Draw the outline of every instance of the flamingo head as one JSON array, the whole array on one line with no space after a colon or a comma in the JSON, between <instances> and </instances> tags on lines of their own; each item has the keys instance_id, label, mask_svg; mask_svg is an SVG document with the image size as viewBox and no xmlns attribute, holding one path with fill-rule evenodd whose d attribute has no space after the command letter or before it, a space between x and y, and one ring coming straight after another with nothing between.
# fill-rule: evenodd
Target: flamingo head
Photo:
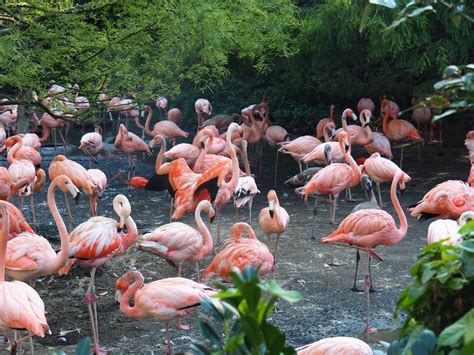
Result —
<instances>
[{"instance_id":1,"label":"flamingo head","mask_svg":"<svg viewBox=\"0 0 474 355\"><path fill-rule=\"evenodd\" d=\"M158 97L155 103L155 104L158 109L162 109L162 110L166 109L168 102L166 98L162 96L161 96L159 97Z\"/></svg>"},{"instance_id":2,"label":"flamingo head","mask_svg":"<svg viewBox=\"0 0 474 355\"><path fill-rule=\"evenodd\" d=\"M124 227L126 220L130 217L131 211L131 206L126 196L119 194L114 198L113 203L113 207L115 211L119 217L119 226L118 228L120 232Z\"/></svg>"},{"instance_id":3,"label":"flamingo head","mask_svg":"<svg viewBox=\"0 0 474 355\"><path fill-rule=\"evenodd\" d=\"M342 116L343 118L350 117L355 121L356 119L357 121L357 116L355 114L352 110L353 109L348 108L344 110Z\"/></svg>"},{"instance_id":4,"label":"flamingo head","mask_svg":"<svg viewBox=\"0 0 474 355\"><path fill-rule=\"evenodd\" d=\"M372 117L372 112L368 109L363 109L360 114L364 119L364 123L363 127L365 128L365 127L369 126L370 121Z\"/></svg>"},{"instance_id":5,"label":"flamingo head","mask_svg":"<svg viewBox=\"0 0 474 355\"><path fill-rule=\"evenodd\" d=\"M60 190L66 193L69 192L72 196L74 200L75 200L77 204L80 196L80 192L79 189L75 186L69 177L65 175L60 175L55 178L50 186L54 184L56 184Z\"/></svg>"},{"instance_id":6,"label":"flamingo head","mask_svg":"<svg viewBox=\"0 0 474 355\"><path fill-rule=\"evenodd\" d=\"M121 301L122 296L127 290L130 286L132 278L132 276L130 272L124 275L117 280L115 286L116 287L115 300L120 303Z\"/></svg>"},{"instance_id":7,"label":"flamingo head","mask_svg":"<svg viewBox=\"0 0 474 355\"><path fill-rule=\"evenodd\" d=\"M371 191L373 188L372 181L370 177L366 174L362 174L361 177L361 184L362 188L366 191Z\"/></svg>"},{"instance_id":8,"label":"flamingo head","mask_svg":"<svg viewBox=\"0 0 474 355\"><path fill-rule=\"evenodd\" d=\"M274 190L270 190L267 195L267 199L269 204L269 213L271 218L273 218L275 206L275 203L278 202L278 198L276 193Z\"/></svg>"},{"instance_id":9,"label":"flamingo head","mask_svg":"<svg viewBox=\"0 0 474 355\"><path fill-rule=\"evenodd\" d=\"M467 211L462 213L458 220L458 224L462 227L463 226L467 223L473 220L474 220L474 212L472 211Z\"/></svg>"},{"instance_id":10,"label":"flamingo head","mask_svg":"<svg viewBox=\"0 0 474 355\"><path fill-rule=\"evenodd\" d=\"M349 148L348 134L344 131L340 131L337 135L337 138L340 145L342 145L341 149L344 148L346 152Z\"/></svg>"},{"instance_id":11,"label":"flamingo head","mask_svg":"<svg viewBox=\"0 0 474 355\"><path fill-rule=\"evenodd\" d=\"M215 215L215 211L211 204L208 200L204 200L200 202L199 203L196 209L196 214L200 214L202 210L203 211L208 214L210 218L210 222L212 223L214 219Z\"/></svg>"},{"instance_id":12,"label":"flamingo head","mask_svg":"<svg viewBox=\"0 0 474 355\"><path fill-rule=\"evenodd\" d=\"M165 142L165 138L161 135L155 135L155 136L149 143L149 147L152 148L154 147L155 143L160 144L164 144Z\"/></svg>"}]
</instances>

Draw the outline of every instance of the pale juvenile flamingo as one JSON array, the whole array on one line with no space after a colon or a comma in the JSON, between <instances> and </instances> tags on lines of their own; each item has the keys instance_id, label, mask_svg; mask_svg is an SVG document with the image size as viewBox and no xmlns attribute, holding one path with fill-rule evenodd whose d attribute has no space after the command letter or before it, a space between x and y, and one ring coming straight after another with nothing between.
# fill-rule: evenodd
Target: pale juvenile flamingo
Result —
<instances>
[{"instance_id":1,"label":"pale juvenile flamingo","mask_svg":"<svg viewBox=\"0 0 474 355\"><path fill-rule=\"evenodd\" d=\"M297 349L297 355L357 355L373 355L373 352L369 345L360 339L352 337L333 337L329 338L325 338Z\"/></svg>"},{"instance_id":2,"label":"pale juvenile flamingo","mask_svg":"<svg viewBox=\"0 0 474 355\"><path fill-rule=\"evenodd\" d=\"M474 211L474 190L469 185L462 181L456 180L448 180L437 185L427 193L425 194L423 198L414 205L410 206L408 210L411 216L416 217L421 221L436 217L445 218L459 218L462 213L466 211Z\"/></svg>"},{"instance_id":3,"label":"pale juvenile flamingo","mask_svg":"<svg viewBox=\"0 0 474 355\"><path fill-rule=\"evenodd\" d=\"M5 167L0 167L0 200L8 201L12 197L21 189L25 187L30 184L29 178L21 178L16 181L12 181L9 171Z\"/></svg>"},{"instance_id":4,"label":"pale juvenile flamingo","mask_svg":"<svg viewBox=\"0 0 474 355\"><path fill-rule=\"evenodd\" d=\"M166 114L166 109L168 105L168 101L166 97L162 96L160 96L156 99L155 104L156 107L159 111L161 115L161 111L165 112Z\"/></svg>"},{"instance_id":5,"label":"pale juvenile flamingo","mask_svg":"<svg viewBox=\"0 0 474 355\"><path fill-rule=\"evenodd\" d=\"M332 162L344 162L344 154L340 147L339 142L331 142L327 141L322 143L315 148L309 153L304 156L301 160L304 164L315 163L321 165L326 165L327 161L325 151L328 149L330 149L332 158ZM335 125L330 122L325 125L325 130L331 133L331 137L336 137ZM329 146L330 148L325 148ZM326 136L329 137L329 134Z\"/></svg>"},{"instance_id":6,"label":"pale juvenile flamingo","mask_svg":"<svg viewBox=\"0 0 474 355\"><path fill-rule=\"evenodd\" d=\"M317 146L321 144L321 141L313 136L306 135L297 138L293 140L286 142L282 142L280 145L279 152L286 154L290 154L296 162L297 161L301 172L303 171L301 161L305 155L313 151Z\"/></svg>"},{"instance_id":7,"label":"pale juvenile flamingo","mask_svg":"<svg viewBox=\"0 0 474 355\"><path fill-rule=\"evenodd\" d=\"M249 224L252 220L252 206L254 197L260 192L257 187L255 179L251 174L249 162L247 152L247 141L243 140L241 144L242 146L241 153L245 168L245 176L239 176L238 182L234 190L233 196L234 200L234 206L238 209L244 205L248 204L249 212Z\"/></svg>"},{"instance_id":8,"label":"pale juvenile flamingo","mask_svg":"<svg viewBox=\"0 0 474 355\"><path fill-rule=\"evenodd\" d=\"M130 179L131 175L135 176L135 165L131 157L132 153L144 152L148 155L151 155L151 151L149 146L139 137L135 133L129 132L125 125L120 124L119 129L114 144L116 148L128 154L128 179Z\"/></svg>"},{"instance_id":9,"label":"pale juvenile flamingo","mask_svg":"<svg viewBox=\"0 0 474 355\"><path fill-rule=\"evenodd\" d=\"M364 145L364 147L367 152L371 154L375 153L379 153L386 158L391 160L393 157L391 150L391 147L390 142L386 136L382 133L378 132L373 132L373 140L371 143Z\"/></svg>"},{"instance_id":10,"label":"pale juvenile flamingo","mask_svg":"<svg viewBox=\"0 0 474 355\"><path fill-rule=\"evenodd\" d=\"M452 245L456 245L462 242L463 238L459 233L459 229L464 226L468 222L474 219L474 211L467 211L462 213L458 220L444 219L440 219L430 223L427 234L427 244L431 244L435 243L439 241L443 241L442 244Z\"/></svg>"},{"instance_id":11,"label":"pale juvenile flamingo","mask_svg":"<svg viewBox=\"0 0 474 355\"><path fill-rule=\"evenodd\" d=\"M91 157L95 162L95 160L92 156L96 155L102 151L103 147L102 132L102 128L96 125L95 132L90 132L85 134L81 137L79 149L81 149Z\"/></svg>"},{"instance_id":12,"label":"pale juvenile flamingo","mask_svg":"<svg viewBox=\"0 0 474 355\"><path fill-rule=\"evenodd\" d=\"M103 265L113 257L119 256L125 254L138 237L138 233L136 225L131 216L131 207L127 198L123 195L117 195L113 201L113 207L119 218L119 222L111 218L99 216L90 218L76 227L68 236L69 246L69 259L65 266L58 271L60 275L67 274L72 266L76 264L84 267L91 268L89 286L86 293L86 302L88 306L91 321L94 345L93 350L94 354L102 354L106 352L99 345L99 334L97 318L95 279L95 275L97 268ZM127 229L127 233L122 232L125 225Z\"/></svg>"},{"instance_id":13,"label":"pale juvenile flamingo","mask_svg":"<svg viewBox=\"0 0 474 355\"><path fill-rule=\"evenodd\" d=\"M200 232L194 228L180 222L173 222L162 226L152 231L141 236L138 243L138 250L145 251L159 256L170 261L178 266L178 277L181 277L182 267L185 261L194 262L196 267L196 279L198 283L200 279L199 263L213 249L213 240L209 230L202 220L202 212L207 213L212 220L215 213L210 202L206 200L199 203L195 211L195 220Z\"/></svg>"},{"instance_id":14,"label":"pale juvenile flamingo","mask_svg":"<svg viewBox=\"0 0 474 355\"><path fill-rule=\"evenodd\" d=\"M276 234L277 238L273 253L275 261L275 265L276 267L276 262L278 250L280 235L284 233L287 229L290 221L290 217L287 212L284 208L280 206L279 200L275 191L271 189L267 194L267 199L270 207L266 207L261 210L258 219L259 224L269 243L270 243L270 237L272 234Z\"/></svg>"},{"instance_id":15,"label":"pale juvenile flamingo","mask_svg":"<svg viewBox=\"0 0 474 355\"><path fill-rule=\"evenodd\" d=\"M201 98L196 100L195 105L195 110L197 114L197 119L198 127L202 127L201 126L206 118L212 114L212 106L210 102L206 99Z\"/></svg>"},{"instance_id":16,"label":"pale juvenile flamingo","mask_svg":"<svg viewBox=\"0 0 474 355\"><path fill-rule=\"evenodd\" d=\"M375 112L375 104L372 99L368 98L362 98L358 101L357 106L357 111L360 113L365 109L369 110L372 114L373 113Z\"/></svg>"},{"instance_id":17,"label":"pale juvenile flamingo","mask_svg":"<svg viewBox=\"0 0 474 355\"><path fill-rule=\"evenodd\" d=\"M169 110L167 114L167 118L170 122L171 121L177 125L181 122L182 113L181 112L178 108L173 108Z\"/></svg>"},{"instance_id":18,"label":"pale juvenile flamingo","mask_svg":"<svg viewBox=\"0 0 474 355\"><path fill-rule=\"evenodd\" d=\"M350 148L346 153L345 145L349 145L348 139L348 135L345 131L341 131L338 136L339 149L344 153L345 160L350 164L338 163L334 163L327 166L315 174L308 184L305 185L301 191L297 189L296 192L305 196L305 201L307 201L309 194L314 192L331 195L334 197L330 202L331 206L332 206L330 223L335 225L335 217L337 205L337 200L340 193L344 190L348 188L354 187L359 184L361 173L356 163L350 153Z\"/></svg>"},{"instance_id":19,"label":"pale juvenile flamingo","mask_svg":"<svg viewBox=\"0 0 474 355\"><path fill-rule=\"evenodd\" d=\"M167 340L167 348L166 353L169 355L172 353L170 336L168 323L173 320L182 318L189 314L205 299L216 293L213 289L205 285L183 278L168 278L145 284L143 275L138 271L130 271L119 279L116 283L116 300L120 302L120 309L122 313L128 317L139 319L155 319L165 323ZM177 329L188 330L188 326L182 325L178 322ZM133 306L130 306L130 299L133 299Z\"/></svg>"},{"instance_id":20,"label":"pale juvenile flamingo","mask_svg":"<svg viewBox=\"0 0 474 355\"><path fill-rule=\"evenodd\" d=\"M330 117L328 118L324 118L318 121L316 128L316 138L320 139L323 137L324 133L324 127L325 127L327 123L331 122L335 126L334 116L335 110L335 105L331 105L330 108Z\"/></svg>"},{"instance_id":21,"label":"pale juvenile flamingo","mask_svg":"<svg viewBox=\"0 0 474 355\"><path fill-rule=\"evenodd\" d=\"M199 147L193 144L185 143L181 143L176 145L164 153L164 156L168 162L169 161L175 160L179 158L183 158L190 167L193 167L201 151Z\"/></svg>"},{"instance_id":22,"label":"pale juvenile flamingo","mask_svg":"<svg viewBox=\"0 0 474 355\"><path fill-rule=\"evenodd\" d=\"M369 158L365 160L363 167L363 172L367 173L376 184L378 192L379 201L379 205L382 209L383 206L380 188L380 184L383 182L391 182L394 176L397 171L401 170L395 163L385 158L381 157L379 153L373 153ZM403 191L405 188L405 184L411 180L410 176L404 172L404 177L399 188Z\"/></svg>"},{"instance_id":23,"label":"pale juvenile flamingo","mask_svg":"<svg viewBox=\"0 0 474 355\"><path fill-rule=\"evenodd\" d=\"M144 111L148 112L145 124L145 131L148 136L153 137L157 135L162 135L166 139L171 139L175 140L176 137L180 137L187 138L189 134L181 129L179 127L177 124L170 120L163 120L158 122L154 125L153 130L150 130L150 123L152 118L153 112L150 106L144 105Z\"/></svg>"},{"instance_id":24,"label":"pale juvenile flamingo","mask_svg":"<svg viewBox=\"0 0 474 355\"><path fill-rule=\"evenodd\" d=\"M234 266L243 271L247 266L251 266L257 269L260 277L274 270L274 258L267 245L258 240L252 227L246 223L240 222L233 225L230 230L231 238L225 241L225 248L216 255L204 272L204 279L209 280L215 276L221 276L225 281L230 281L229 274ZM242 232L247 232L248 238L242 238Z\"/></svg>"},{"instance_id":25,"label":"pale juvenile flamingo","mask_svg":"<svg viewBox=\"0 0 474 355\"><path fill-rule=\"evenodd\" d=\"M67 176L62 175L55 178L50 185L48 189L48 206L58 229L61 243L60 247L60 251L56 253L47 239L34 233L28 232L23 232L19 234L8 243L6 257L6 273L13 279L29 283L34 288L37 279L54 273L66 264L69 256L69 250L68 235L66 227L57 208L54 193L56 188L60 188L64 193L69 192L76 200L79 196L79 191Z\"/></svg>"},{"instance_id":26,"label":"pale juvenile flamingo","mask_svg":"<svg viewBox=\"0 0 474 355\"><path fill-rule=\"evenodd\" d=\"M321 239L322 243L347 243L351 245L367 251L366 275L365 279L367 294L368 311L366 323L364 331L371 332L375 330L369 327L370 319L370 297L369 293L370 281L369 273L370 267L370 255L377 256L372 250L379 245L385 245L389 246L394 245L401 241L406 235L408 227L407 220L396 195L397 183L398 185L405 176L401 170L396 172L391 187L391 199L400 221L400 228L397 228L393 217L384 210L370 209L360 210L352 213L343 220L335 231L328 236Z\"/></svg>"},{"instance_id":27,"label":"pale juvenile flamingo","mask_svg":"<svg viewBox=\"0 0 474 355\"><path fill-rule=\"evenodd\" d=\"M391 111L386 110L384 115L383 124L383 131L387 138L393 141L400 142L409 141L409 140L423 143L424 141L414 126L406 120L398 119L396 115ZM401 148L400 167L402 170L403 158L403 150L404 146L402 143Z\"/></svg>"},{"instance_id":28,"label":"pale juvenile flamingo","mask_svg":"<svg viewBox=\"0 0 474 355\"><path fill-rule=\"evenodd\" d=\"M38 294L32 287L25 283L20 281L5 281L5 268L6 252L10 227L10 220L8 203L4 201L0 201L0 210L2 215L1 223L2 225L0 237L0 301L0 326L5 328L20 329L25 329L29 332L29 336L15 341L12 345L11 353L16 353L18 344L23 340L30 338L31 352L33 355L34 351L31 336L35 336L44 337L45 333L51 334L46 318L44 303Z\"/></svg>"},{"instance_id":29,"label":"pale juvenile flamingo","mask_svg":"<svg viewBox=\"0 0 474 355\"><path fill-rule=\"evenodd\" d=\"M7 156L7 160L10 165L16 160L20 160L25 159L31 161L37 170L40 168L42 160L40 153L35 149L28 146L23 146L23 142L21 136L12 136L5 141L5 145L8 151Z\"/></svg>"}]
</instances>

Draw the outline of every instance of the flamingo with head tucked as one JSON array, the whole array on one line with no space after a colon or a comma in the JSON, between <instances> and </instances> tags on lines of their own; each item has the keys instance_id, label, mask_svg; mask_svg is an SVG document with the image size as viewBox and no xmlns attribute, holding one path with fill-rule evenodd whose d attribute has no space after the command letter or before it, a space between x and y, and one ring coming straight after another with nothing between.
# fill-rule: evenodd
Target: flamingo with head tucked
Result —
<instances>
[{"instance_id":1,"label":"flamingo with head tucked","mask_svg":"<svg viewBox=\"0 0 474 355\"><path fill-rule=\"evenodd\" d=\"M153 130L150 130L150 124L152 117L153 113L151 107L145 105L143 110L149 113L146 119L145 126L145 133L151 137L155 137L156 135L160 135L167 139L171 139L175 140L176 137L180 137L187 138L188 133L179 128L177 124L170 120L163 120L158 122L154 125Z\"/></svg>"},{"instance_id":2,"label":"flamingo with head tucked","mask_svg":"<svg viewBox=\"0 0 474 355\"><path fill-rule=\"evenodd\" d=\"M195 105L195 110L198 116L197 117L198 127L201 127L205 119L212 114L212 106L210 102L206 99L201 98L196 100Z\"/></svg>"},{"instance_id":3,"label":"flamingo with head tucked","mask_svg":"<svg viewBox=\"0 0 474 355\"><path fill-rule=\"evenodd\" d=\"M358 101L357 106L357 111L360 113L365 109L369 110L372 114L373 113L375 112L375 104L372 99L368 98L362 98Z\"/></svg>"},{"instance_id":4,"label":"flamingo with head tucked","mask_svg":"<svg viewBox=\"0 0 474 355\"><path fill-rule=\"evenodd\" d=\"M326 125L326 124L330 122L335 125L334 116L335 109L335 105L331 105L330 108L330 117L328 118L324 118L318 121L316 128L316 138L320 139L323 137L324 133L324 128Z\"/></svg>"}]
</instances>

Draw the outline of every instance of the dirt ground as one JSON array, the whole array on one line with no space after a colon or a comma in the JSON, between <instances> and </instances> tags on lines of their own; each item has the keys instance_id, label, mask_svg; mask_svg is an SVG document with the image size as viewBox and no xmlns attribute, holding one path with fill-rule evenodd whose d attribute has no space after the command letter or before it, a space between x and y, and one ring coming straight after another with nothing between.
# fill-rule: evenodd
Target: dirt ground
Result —
<instances>
[{"instance_id":1,"label":"dirt ground","mask_svg":"<svg viewBox=\"0 0 474 355\"><path fill-rule=\"evenodd\" d=\"M300 198L294 194L293 189L283 186L283 181L298 170L297 164L288 156L280 156L276 189L282 205L291 216L290 226L281 240L276 279L284 288L302 292L303 300L293 306L281 301L272 316L272 322L286 332L289 344L298 347L325 337L338 336L362 336L375 348L381 349L380 339L390 341L394 334L383 331L398 327L392 315L399 294L409 281L409 269L420 248L424 246L429 222L418 224L415 219L408 217L408 234L397 246L376 248L384 260L372 267L374 285L378 292L372 294L372 325L381 331L368 337L361 335L366 317L366 296L364 292L351 292L354 267L354 251L351 249L322 245L318 238L328 235L334 229L328 223L328 205L319 205L316 227L316 241L311 241L312 208L305 207ZM139 354L164 353L166 342L163 324L153 320L141 321L125 318L114 298L116 279L132 268L131 258L136 258L135 267L144 274L146 282L176 276L177 270L159 258L133 249L129 254L112 260L98 272L96 280L101 345L107 348L110 354ZM76 267L67 277L60 277L56 275L40 280L37 284L37 290L45 302L48 322L54 334L43 339L34 338L37 354L49 354L61 348L69 354L80 339L92 335L84 296L89 280L89 271ZM422 148L423 162L416 160L416 145L406 149L404 169L413 179L400 199L403 209L419 200L423 194L438 183L448 179L466 179L469 171L466 149L444 149L440 155L431 147ZM152 194L149 198L143 190L137 194L125 186L122 177L111 182L99 203L99 214L116 218L111 206L112 198L120 192L130 197L133 217L141 233L155 228L169 222L169 199L160 194ZM266 193L273 185L275 149L265 146L262 175L254 161L252 165L261 193L255 198L252 225L259 237L264 239L256 218L260 209L266 206ZM189 352L190 339L203 340L198 327L198 320L205 316L197 310L183 322L191 326L190 332L172 329L171 334L175 353ZM38 233L50 239L58 246L58 234L46 204L45 189L35 197ZM126 171L127 158L114 153L112 145L107 144L104 154L98 157L99 166L111 179L119 170ZM238 221L249 221L246 208L238 216L230 203L223 211L222 234L227 237L230 226ZM363 202L364 194L360 188L355 188L352 195L358 202L346 202L341 197L337 213L337 222L341 221L357 203ZM73 211L74 227L88 218L88 200L85 196ZM137 175L148 177L152 175L154 158L144 159L139 155L137 165ZM69 157L88 167L88 159L75 149L68 153ZM52 148L42 149L44 169L48 167L55 153ZM383 197L388 206L387 211L396 216L389 199L389 184L383 186ZM194 266L185 263L184 277L195 278ZM343 264L337 267L328 266L332 255ZM65 212L62 194L56 194L60 211ZM188 214L181 220L195 227L194 218ZM71 330L81 329L63 336L58 336L59 330ZM204 269L213 257L212 252L200 266ZM25 206L24 216L30 221L29 208ZM359 288L363 288L363 272L359 278ZM355 148L354 156L358 158L363 152ZM400 152L392 147L397 161ZM2 158L1 165L6 167L6 160ZM211 232L216 234L216 221Z\"/></svg>"}]
</instances>

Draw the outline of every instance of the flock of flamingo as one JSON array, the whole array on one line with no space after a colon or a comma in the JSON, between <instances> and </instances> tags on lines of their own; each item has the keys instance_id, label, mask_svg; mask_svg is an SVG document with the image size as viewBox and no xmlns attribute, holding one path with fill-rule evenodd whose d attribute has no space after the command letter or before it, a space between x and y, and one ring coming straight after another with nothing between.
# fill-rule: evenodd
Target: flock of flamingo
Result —
<instances>
[{"instance_id":1,"label":"flock of flamingo","mask_svg":"<svg viewBox=\"0 0 474 355\"><path fill-rule=\"evenodd\" d=\"M50 130L57 131L67 145L61 129L68 122L44 112L40 119L35 115L34 123L43 128L41 137L34 133L13 135L17 108L4 106L0 118L0 147L7 150L8 168L0 167L1 242L0 247L0 321L13 352L23 340L29 339L33 353L32 335L43 337L50 332L43 302L34 288L38 279L55 273L66 274L75 264L90 269L90 280L85 299L90 317L94 354L102 354L107 351L100 347L95 276L97 269L113 258L125 255L135 243L138 250L155 255L178 267L178 277L164 279L145 284L143 275L137 270L128 272L116 281L116 298L124 315L138 319L154 318L165 323L167 332L167 353L172 353L168 322L176 319L178 329L189 329L179 321L217 291L201 282L200 262L214 250L215 256L202 275L205 282L217 276L228 282L232 267L242 269L249 265L257 268L260 275L275 274L279 237L289 228L290 218L274 190L267 191L268 206L260 211L257 220L267 241L261 241L249 223L237 222L230 230L230 238L221 243L220 219L223 207L232 200L237 208L248 204L250 223L252 219L252 200L260 192L248 161L247 146L254 145L257 158L261 159L261 142L266 141L281 153L289 154L298 162L300 172L285 182L307 201L310 197L330 205L329 223L336 226L338 197L345 190L347 200L351 199L350 190L361 184L369 200L356 206L322 242L356 248L356 262L353 290L357 290L357 270L361 250L367 253L364 282L369 302L365 332L375 331L370 325L370 293L373 289L370 271L370 258L382 259L374 250L379 245L394 245L404 238L408 230L407 218L398 201L397 188L403 189L411 177L401 169L405 143L423 143L425 139L411 123L398 117L399 106L386 98L381 99L380 111L383 116L383 133L372 131L370 123L376 109L372 99L362 98L357 106L358 117L350 108L344 110L341 118L342 128L336 130L333 105L329 117L318 121L315 135L306 135L290 140L287 130L271 123L268 99L264 97L260 103L243 108L240 115L218 115L211 118L212 106L207 99L198 99L195 104L198 131L191 143L176 144L176 137L188 138L188 134L179 127L181 116L179 109L167 110L167 99L161 96L156 101L156 108L165 113L167 118L159 121L150 129L153 109L145 105L142 112L147 115L144 127L140 122L140 111L133 99L109 98L102 93L99 101L111 111L119 111L127 117L131 117L142 131L142 137L132 133L125 123L118 123L114 147L128 155L128 183L135 188L153 191L165 191L172 197L171 218L178 221L185 213L194 213L197 229L181 222L171 222L141 235L132 217L132 207L126 196L119 194L113 200L113 208L119 220L97 215L97 200L107 187L107 175L99 169L88 169L59 153L49 164L47 202L60 236L60 251L56 252L47 239L36 234L33 195L45 186L46 174L41 166L40 146L48 140ZM470 186L474 178L474 167L467 182L450 180L437 185L409 209L409 214L422 220L434 217L440 217L428 227L428 243L439 241L454 244L460 242L459 226L474 218L474 192ZM323 339L298 350L298 354L372 354L371 348L361 340L345 337ZM55 189L64 192L68 216L68 225L72 226L72 211L68 195L77 200L81 190L90 198L90 218L72 229L67 227L56 205ZM159 145L154 174L148 179L135 175L136 170L132 156L140 152L151 155L154 145ZM82 136L79 148L93 159L104 147L100 129ZM399 221L399 227L392 216L384 210L380 183L391 183L390 197ZM428 107L413 111L413 117L420 126L429 126L431 113ZM58 110L53 104L65 89L54 83L43 102ZM21 211L24 196L31 197L32 227L27 221ZM181 276L184 262L195 263L196 282ZM353 146L362 146L371 154L369 158L356 161L350 153ZM400 166L393 162L390 141L402 143ZM79 96L75 85L76 100L72 105L76 111L88 107L88 100ZM466 145L474 164L474 130L467 134ZM209 223L218 218L217 236L211 236ZM19 209L8 201L15 195L21 197ZM18 339L16 330L25 330L30 334ZM434 136L432 125L425 135L431 140ZM349 125L346 119L359 120L361 125ZM274 233L277 239L272 247L270 238ZM151 137L149 144L143 140L145 134ZM171 141L172 147L168 150L166 141ZM16 331L13 339L8 329ZM374 192L374 181L377 188L377 199ZM238 154L244 167L241 171Z\"/></svg>"}]
</instances>

